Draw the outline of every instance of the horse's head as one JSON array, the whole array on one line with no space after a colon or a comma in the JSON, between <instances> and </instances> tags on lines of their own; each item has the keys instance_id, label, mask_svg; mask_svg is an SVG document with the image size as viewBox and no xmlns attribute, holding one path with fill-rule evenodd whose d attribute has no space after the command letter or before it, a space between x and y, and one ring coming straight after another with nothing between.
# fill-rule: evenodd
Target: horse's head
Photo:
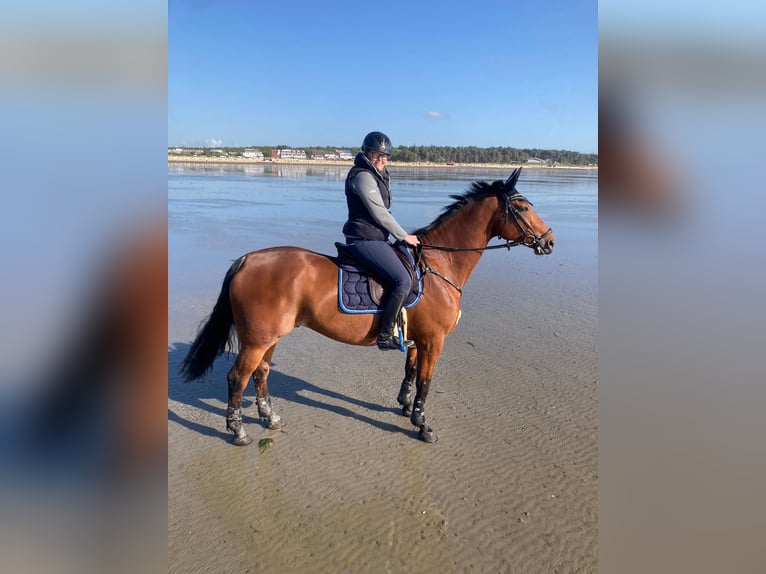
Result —
<instances>
[{"instance_id":1,"label":"horse's head","mask_svg":"<svg viewBox=\"0 0 766 574\"><path fill-rule=\"evenodd\" d=\"M498 224L499 229L498 236L503 239L523 244L533 249L537 255L551 254L554 244L554 236L551 228L545 224L532 207L532 203L514 188L521 172L521 168L516 168L506 181L498 180L492 184L496 189L501 202L502 212Z\"/></svg>"}]
</instances>

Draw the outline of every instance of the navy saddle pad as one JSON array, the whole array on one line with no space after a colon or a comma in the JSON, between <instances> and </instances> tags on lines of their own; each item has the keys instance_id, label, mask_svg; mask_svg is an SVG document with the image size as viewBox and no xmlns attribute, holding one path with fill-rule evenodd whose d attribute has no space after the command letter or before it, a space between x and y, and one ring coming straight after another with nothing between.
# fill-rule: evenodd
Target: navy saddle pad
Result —
<instances>
[{"instance_id":1,"label":"navy saddle pad","mask_svg":"<svg viewBox=\"0 0 766 574\"><path fill-rule=\"evenodd\" d=\"M372 299L371 290L380 290L380 285L373 279L375 286L371 287L369 277L366 271L351 261L345 249L345 245L336 242L339 252L339 256L336 262L339 268L338 277L338 304L341 311L352 314L375 313L382 313L382 308ZM394 247L406 257L415 270L416 275L412 289L405 301L404 308L411 309L419 300L422 293L422 279L419 269L414 264L414 259L410 250L404 245L398 244Z\"/></svg>"}]
</instances>

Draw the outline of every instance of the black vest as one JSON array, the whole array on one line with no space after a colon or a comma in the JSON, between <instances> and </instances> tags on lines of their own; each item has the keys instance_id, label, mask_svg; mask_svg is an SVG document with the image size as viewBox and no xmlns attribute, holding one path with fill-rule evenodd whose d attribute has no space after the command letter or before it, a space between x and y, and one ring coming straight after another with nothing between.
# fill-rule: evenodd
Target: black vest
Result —
<instances>
[{"instance_id":1,"label":"black vest","mask_svg":"<svg viewBox=\"0 0 766 574\"><path fill-rule=\"evenodd\" d=\"M390 208L391 200L389 171L385 168L381 174L372 165L364 154L360 151L355 158L354 165L348 173L345 183L345 191L349 214L342 230L345 236L370 240L387 240L389 235L388 231L373 220L364 204L352 189L351 182L359 171L368 171L375 177L385 208Z\"/></svg>"}]
</instances>

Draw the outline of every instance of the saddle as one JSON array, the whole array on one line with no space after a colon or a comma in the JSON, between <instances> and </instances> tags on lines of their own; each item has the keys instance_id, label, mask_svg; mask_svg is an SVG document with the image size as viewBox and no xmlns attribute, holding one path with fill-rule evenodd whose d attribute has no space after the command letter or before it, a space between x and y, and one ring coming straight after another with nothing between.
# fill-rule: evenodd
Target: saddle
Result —
<instances>
[{"instance_id":1,"label":"saddle","mask_svg":"<svg viewBox=\"0 0 766 574\"><path fill-rule=\"evenodd\" d=\"M383 297L384 288L378 279L359 264L348 247L344 243L335 242L339 254L334 260L339 269L338 276L338 305L342 312L355 314L364 313L383 313L380 304ZM420 299L422 292L422 277L409 248L403 243L396 243L393 248L410 274L412 288L404 304L405 310L413 307Z\"/></svg>"}]
</instances>

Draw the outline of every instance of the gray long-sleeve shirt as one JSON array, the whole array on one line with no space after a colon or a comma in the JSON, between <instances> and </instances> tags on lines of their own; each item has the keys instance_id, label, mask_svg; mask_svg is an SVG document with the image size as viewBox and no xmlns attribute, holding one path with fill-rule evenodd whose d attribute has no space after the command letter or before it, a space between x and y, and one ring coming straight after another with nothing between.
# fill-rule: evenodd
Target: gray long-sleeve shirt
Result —
<instances>
[{"instance_id":1,"label":"gray long-sleeve shirt","mask_svg":"<svg viewBox=\"0 0 766 574\"><path fill-rule=\"evenodd\" d=\"M385 206L376 181L374 177L371 173L364 171L360 171L351 182L351 187L354 193L360 198L374 220L383 227L397 240L402 241L408 233L400 226L391 213Z\"/></svg>"}]
</instances>

